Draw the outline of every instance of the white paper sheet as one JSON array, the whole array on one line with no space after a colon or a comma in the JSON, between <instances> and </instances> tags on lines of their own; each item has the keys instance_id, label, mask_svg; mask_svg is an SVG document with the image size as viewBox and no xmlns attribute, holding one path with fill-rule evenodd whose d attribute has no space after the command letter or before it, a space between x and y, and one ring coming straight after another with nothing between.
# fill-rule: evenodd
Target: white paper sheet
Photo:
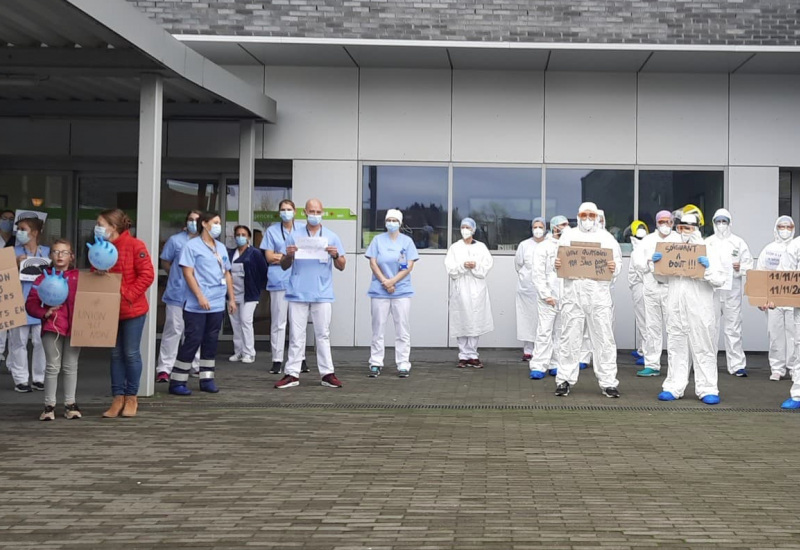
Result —
<instances>
[{"instance_id":1,"label":"white paper sheet","mask_svg":"<svg viewBox=\"0 0 800 550\"><path fill-rule=\"evenodd\" d=\"M302 260L306 259L317 260L322 263L327 263L331 257L325 249L328 245L328 239L325 237L307 237L295 237L295 243L298 249L295 255L295 259Z\"/></svg>"}]
</instances>

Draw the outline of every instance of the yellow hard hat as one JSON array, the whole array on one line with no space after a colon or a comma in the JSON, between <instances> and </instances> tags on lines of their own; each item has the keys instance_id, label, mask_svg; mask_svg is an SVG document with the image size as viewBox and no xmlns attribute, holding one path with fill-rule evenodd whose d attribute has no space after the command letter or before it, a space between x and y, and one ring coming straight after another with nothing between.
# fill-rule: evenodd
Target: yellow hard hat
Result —
<instances>
[{"instance_id":1,"label":"yellow hard hat","mask_svg":"<svg viewBox=\"0 0 800 550\"><path fill-rule=\"evenodd\" d=\"M640 220L636 220L632 222L630 226L631 234L635 236L639 228L643 227L647 233L649 233L649 229L646 223Z\"/></svg>"},{"instance_id":2,"label":"yellow hard hat","mask_svg":"<svg viewBox=\"0 0 800 550\"><path fill-rule=\"evenodd\" d=\"M693 214L697 215L699 224L700 227L704 226L704 217L702 212L698 206L691 204L686 204L682 210L684 214Z\"/></svg>"}]
</instances>

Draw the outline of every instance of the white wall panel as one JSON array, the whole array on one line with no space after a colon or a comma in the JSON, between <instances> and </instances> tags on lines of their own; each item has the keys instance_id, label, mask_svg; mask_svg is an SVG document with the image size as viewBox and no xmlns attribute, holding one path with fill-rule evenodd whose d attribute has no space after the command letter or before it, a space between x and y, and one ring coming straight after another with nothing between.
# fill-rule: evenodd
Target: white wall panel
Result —
<instances>
[{"instance_id":1,"label":"white wall panel","mask_svg":"<svg viewBox=\"0 0 800 550\"><path fill-rule=\"evenodd\" d=\"M0 122L0 155L41 156L66 156L70 154L70 123L66 121L44 120L35 120L19 118L2 118Z\"/></svg>"},{"instance_id":2,"label":"white wall panel","mask_svg":"<svg viewBox=\"0 0 800 550\"><path fill-rule=\"evenodd\" d=\"M330 332L331 346L345 346L349 347L354 345L355 295L356 291L355 287L356 273L355 256L350 256L344 271L339 271L333 267L333 273L335 301L333 305ZM337 358L334 352L333 359L335 365Z\"/></svg>"},{"instance_id":3,"label":"white wall panel","mask_svg":"<svg viewBox=\"0 0 800 550\"><path fill-rule=\"evenodd\" d=\"M443 266L444 255L422 255L420 261L417 262L411 275L415 293L411 306L411 325L412 363L415 356L413 349L417 347L447 347L448 316L447 312L448 278ZM371 343L371 320L370 299L367 294L371 276L368 259L361 253L357 261L356 302L356 345L369 347ZM395 333L391 319L385 337L386 348L394 346ZM385 359L385 365L394 365L394 350L388 350ZM366 365L368 354L364 359Z\"/></svg>"},{"instance_id":4,"label":"white wall panel","mask_svg":"<svg viewBox=\"0 0 800 550\"><path fill-rule=\"evenodd\" d=\"M263 91L265 90L265 67L262 65L222 65L223 68L251 85L256 87Z\"/></svg>"},{"instance_id":5,"label":"white wall panel","mask_svg":"<svg viewBox=\"0 0 800 550\"><path fill-rule=\"evenodd\" d=\"M588 73L555 72L545 75L545 163L578 163L631 164L635 162L636 101L636 75L632 73Z\"/></svg>"},{"instance_id":6,"label":"white wall panel","mask_svg":"<svg viewBox=\"0 0 800 550\"><path fill-rule=\"evenodd\" d=\"M453 150L453 161L492 162L543 162L544 77L542 72L498 71L458 71L453 71L453 121L452 128Z\"/></svg>"},{"instance_id":7,"label":"white wall panel","mask_svg":"<svg viewBox=\"0 0 800 550\"><path fill-rule=\"evenodd\" d=\"M359 114L359 158L373 160L446 161L450 159L451 111L451 71L441 70L391 69L361 69Z\"/></svg>"},{"instance_id":8,"label":"white wall panel","mask_svg":"<svg viewBox=\"0 0 800 550\"><path fill-rule=\"evenodd\" d=\"M72 141L71 150L73 156L99 156L138 157L138 121L91 121L85 120L72 122Z\"/></svg>"},{"instance_id":9,"label":"white wall panel","mask_svg":"<svg viewBox=\"0 0 800 550\"><path fill-rule=\"evenodd\" d=\"M705 165L725 165L728 160L728 77L724 74L697 75L674 74L640 74L638 90L638 162L642 164Z\"/></svg>"},{"instance_id":10,"label":"white wall panel","mask_svg":"<svg viewBox=\"0 0 800 550\"><path fill-rule=\"evenodd\" d=\"M731 76L730 165L781 166L800 166L800 91L800 76L779 75L735 75Z\"/></svg>"},{"instance_id":11,"label":"white wall panel","mask_svg":"<svg viewBox=\"0 0 800 550\"><path fill-rule=\"evenodd\" d=\"M633 310L633 304L630 290L627 281L627 276L630 259L628 256L623 259L623 265L619 276L617 277L612 295L614 302L615 313L614 318L614 331L616 344L618 349L635 349L635 316Z\"/></svg>"},{"instance_id":12,"label":"white wall panel","mask_svg":"<svg viewBox=\"0 0 800 550\"><path fill-rule=\"evenodd\" d=\"M264 158L319 159L356 159L358 140L358 71L354 68L268 67L266 71L266 93L277 102L277 123L265 125Z\"/></svg>"},{"instance_id":13,"label":"white wall panel","mask_svg":"<svg viewBox=\"0 0 800 550\"><path fill-rule=\"evenodd\" d=\"M168 132L167 153L168 157L185 158L239 158L239 148L240 126L238 122L184 121L173 121L168 123Z\"/></svg>"}]
</instances>

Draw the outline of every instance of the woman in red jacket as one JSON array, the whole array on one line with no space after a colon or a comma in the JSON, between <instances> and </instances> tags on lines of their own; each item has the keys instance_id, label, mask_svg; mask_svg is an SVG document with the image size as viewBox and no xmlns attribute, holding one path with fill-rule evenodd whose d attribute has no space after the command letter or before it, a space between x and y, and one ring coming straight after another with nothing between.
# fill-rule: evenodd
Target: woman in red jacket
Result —
<instances>
[{"instance_id":1,"label":"woman in red jacket","mask_svg":"<svg viewBox=\"0 0 800 550\"><path fill-rule=\"evenodd\" d=\"M112 350L111 365L111 382L113 401L110 408L102 415L107 418L135 416L138 408L137 396L142 369L140 346L145 319L149 308L145 293L154 280L154 266L144 243L130 235L131 220L121 209L110 209L100 213L94 230L95 238L101 237L111 242L117 249L119 256L117 263L111 268L109 272L122 274L119 324L116 345Z\"/></svg>"}]
</instances>

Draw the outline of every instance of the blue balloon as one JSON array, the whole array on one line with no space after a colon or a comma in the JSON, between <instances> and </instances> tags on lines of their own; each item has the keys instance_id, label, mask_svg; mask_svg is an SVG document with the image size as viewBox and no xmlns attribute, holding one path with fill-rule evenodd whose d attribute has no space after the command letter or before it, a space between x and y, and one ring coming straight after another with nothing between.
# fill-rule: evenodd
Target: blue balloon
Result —
<instances>
[{"instance_id":1,"label":"blue balloon","mask_svg":"<svg viewBox=\"0 0 800 550\"><path fill-rule=\"evenodd\" d=\"M56 307L61 305L67 300L69 292L69 286L63 272L59 272L52 268L49 273L44 269L44 278L39 285L34 285L33 288L37 290L40 299L43 304L50 307Z\"/></svg>"},{"instance_id":2,"label":"blue balloon","mask_svg":"<svg viewBox=\"0 0 800 550\"><path fill-rule=\"evenodd\" d=\"M118 252L116 248L113 244L98 236L95 243L86 243L89 249L88 258L91 265L96 269L102 271L108 271L118 262Z\"/></svg>"}]
</instances>

